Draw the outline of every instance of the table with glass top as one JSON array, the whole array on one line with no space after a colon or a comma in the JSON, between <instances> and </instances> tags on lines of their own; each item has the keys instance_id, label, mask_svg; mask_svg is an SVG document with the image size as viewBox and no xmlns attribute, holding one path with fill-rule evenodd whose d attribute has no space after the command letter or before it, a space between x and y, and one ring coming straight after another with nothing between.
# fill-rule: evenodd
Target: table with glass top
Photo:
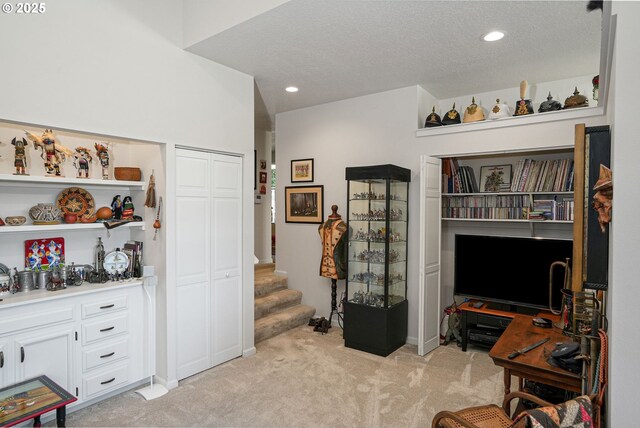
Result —
<instances>
[{"instance_id":1,"label":"table with glass top","mask_svg":"<svg viewBox=\"0 0 640 428\"><path fill-rule=\"evenodd\" d=\"M56 410L57 427L65 427L66 405L74 402L78 399L73 396L46 376L41 376L31 379L0 389L0 426L13 426L30 419L34 419L33 427L40 427L40 416L45 413Z\"/></svg>"}]
</instances>

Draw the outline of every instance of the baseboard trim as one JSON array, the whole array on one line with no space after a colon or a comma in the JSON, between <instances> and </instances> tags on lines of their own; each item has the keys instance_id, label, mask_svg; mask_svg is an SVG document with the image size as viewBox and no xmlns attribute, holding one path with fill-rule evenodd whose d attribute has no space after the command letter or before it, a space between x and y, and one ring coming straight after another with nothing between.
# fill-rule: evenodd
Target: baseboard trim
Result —
<instances>
[{"instance_id":1,"label":"baseboard trim","mask_svg":"<svg viewBox=\"0 0 640 428\"><path fill-rule=\"evenodd\" d=\"M418 345L418 341L417 337L410 337L408 336L406 340L406 344L408 344L417 346Z\"/></svg>"},{"instance_id":2,"label":"baseboard trim","mask_svg":"<svg viewBox=\"0 0 640 428\"><path fill-rule=\"evenodd\" d=\"M154 378L156 382L164 386L168 389L170 390L176 388L179 384L177 379L176 379L169 381L155 374Z\"/></svg>"},{"instance_id":3,"label":"baseboard trim","mask_svg":"<svg viewBox=\"0 0 640 428\"><path fill-rule=\"evenodd\" d=\"M273 263L273 259L271 258L265 258L267 259L263 259L259 260L259 264L268 264Z\"/></svg>"},{"instance_id":4,"label":"baseboard trim","mask_svg":"<svg viewBox=\"0 0 640 428\"><path fill-rule=\"evenodd\" d=\"M249 357L255 355L257 351L255 347L255 346L248 349L244 350L243 349L242 357Z\"/></svg>"},{"instance_id":5,"label":"baseboard trim","mask_svg":"<svg viewBox=\"0 0 640 428\"><path fill-rule=\"evenodd\" d=\"M284 276L288 276L288 273L286 271L278 270L274 270L274 274Z\"/></svg>"}]
</instances>

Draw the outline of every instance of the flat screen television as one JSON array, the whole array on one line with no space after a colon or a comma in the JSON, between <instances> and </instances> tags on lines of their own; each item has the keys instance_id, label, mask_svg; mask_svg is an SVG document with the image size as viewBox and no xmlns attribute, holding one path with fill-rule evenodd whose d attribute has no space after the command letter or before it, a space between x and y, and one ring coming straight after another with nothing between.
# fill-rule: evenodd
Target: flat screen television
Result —
<instances>
[{"instance_id":1,"label":"flat screen television","mask_svg":"<svg viewBox=\"0 0 640 428\"><path fill-rule=\"evenodd\" d=\"M551 264L556 261L565 262L567 258L572 258L573 245L572 240L518 237L455 234L454 295L495 303L492 307L503 310L519 311L523 308L549 308L549 272ZM561 290L564 284L564 269L556 266L554 273L551 306L556 310L560 309L562 299Z\"/></svg>"}]
</instances>

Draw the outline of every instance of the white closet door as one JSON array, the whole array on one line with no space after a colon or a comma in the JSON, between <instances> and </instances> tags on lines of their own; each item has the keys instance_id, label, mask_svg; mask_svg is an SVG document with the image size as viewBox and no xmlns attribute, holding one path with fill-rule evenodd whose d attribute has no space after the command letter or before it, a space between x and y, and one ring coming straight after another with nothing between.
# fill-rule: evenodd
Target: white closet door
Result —
<instances>
[{"instance_id":1,"label":"white closet door","mask_svg":"<svg viewBox=\"0 0 640 428\"><path fill-rule=\"evenodd\" d=\"M242 200L242 167L241 158L215 154L211 157L213 162L212 199L213 226L212 245L213 286L211 300L212 313L211 326L213 331L212 358L213 366L241 355L242 351Z\"/></svg>"},{"instance_id":2,"label":"white closet door","mask_svg":"<svg viewBox=\"0 0 640 428\"><path fill-rule=\"evenodd\" d=\"M176 153L176 257L177 285L176 301L177 317L177 371L178 379L182 379L211 367L212 332L210 327L211 269L211 162L209 153L178 149Z\"/></svg>"},{"instance_id":3,"label":"white closet door","mask_svg":"<svg viewBox=\"0 0 640 428\"><path fill-rule=\"evenodd\" d=\"M424 355L436 348L439 344L440 298L441 232L441 159L424 156L421 158L420 203L420 262L418 351L419 355Z\"/></svg>"}]
</instances>

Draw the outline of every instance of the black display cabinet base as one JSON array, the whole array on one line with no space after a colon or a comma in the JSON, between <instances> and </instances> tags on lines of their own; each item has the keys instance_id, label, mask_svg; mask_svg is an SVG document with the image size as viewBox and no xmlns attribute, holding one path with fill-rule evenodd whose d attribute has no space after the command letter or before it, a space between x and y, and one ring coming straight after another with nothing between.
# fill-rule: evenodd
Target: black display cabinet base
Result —
<instances>
[{"instance_id":1,"label":"black display cabinet base","mask_svg":"<svg viewBox=\"0 0 640 428\"><path fill-rule=\"evenodd\" d=\"M387 309L346 302L344 306L344 332L345 346L351 348L386 357L406 343L408 318L408 300L404 301Z\"/></svg>"}]
</instances>

